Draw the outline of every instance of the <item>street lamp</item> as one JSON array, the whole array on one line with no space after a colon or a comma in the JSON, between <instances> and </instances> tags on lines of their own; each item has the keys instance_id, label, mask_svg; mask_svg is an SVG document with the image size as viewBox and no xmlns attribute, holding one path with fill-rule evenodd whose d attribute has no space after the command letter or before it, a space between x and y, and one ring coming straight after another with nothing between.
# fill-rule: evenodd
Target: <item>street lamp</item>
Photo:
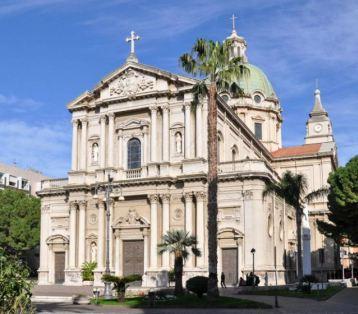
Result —
<instances>
[{"instance_id":1,"label":"street lamp","mask_svg":"<svg viewBox=\"0 0 358 314\"><path fill-rule=\"evenodd\" d=\"M251 251L253 258L253 272L252 270L254 276L255 273L255 258L254 258L256 250L253 248L252 247Z\"/></svg>"},{"instance_id":2,"label":"street lamp","mask_svg":"<svg viewBox=\"0 0 358 314\"><path fill-rule=\"evenodd\" d=\"M110 214L111 216L110 209L110 205L111 197L115 195L111 194L113 190L113 183L112 185L113 178L111 178L109 174L108 176L108 180L107 185L106 183L104 187L96 187L96 189L94 197L96 199L98 198L97 191L100 189L104 190L105 194L106 210L106 250L105 273L106 275L110 275ZM104 293L103 297L107 300L112 299L111 287L111 283L107 281L105 281ZM120 201L124 200L122 193L118 196L117 196Z\"/></svg>"}]
</instances>

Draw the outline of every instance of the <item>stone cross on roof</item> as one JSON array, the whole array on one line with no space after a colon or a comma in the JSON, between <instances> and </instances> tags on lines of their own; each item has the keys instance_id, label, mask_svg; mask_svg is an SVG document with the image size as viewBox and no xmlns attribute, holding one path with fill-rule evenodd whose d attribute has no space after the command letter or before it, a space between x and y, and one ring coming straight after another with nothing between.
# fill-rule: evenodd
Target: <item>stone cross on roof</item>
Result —
<instances>
[{"instance_id":1,"label":"stone cross on roof","mask_svg":"<svg viewBox=\"0 0 358 314\"><path fill-rule=\"evenodd\" d=\"M130 54L127 59L127 61L139 62L135 54L135 41L140 39L140 36L136 35L134 31L131 31L131 36L126 38L126 42L130 42L131 43L131 47Z\"/></svg>"}]
</instances>

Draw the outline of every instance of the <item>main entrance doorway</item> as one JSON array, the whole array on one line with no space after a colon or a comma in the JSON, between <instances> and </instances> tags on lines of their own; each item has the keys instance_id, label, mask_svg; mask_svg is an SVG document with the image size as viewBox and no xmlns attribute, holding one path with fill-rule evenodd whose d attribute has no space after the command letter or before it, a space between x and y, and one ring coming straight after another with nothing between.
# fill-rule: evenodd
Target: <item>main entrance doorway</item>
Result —
<instances>
[{"instance_id":1,"label":"main entrance doorway","mask_svg":"<svg viewBox=\"0 0 358 314\"><path fill-rule=\"evenodd\" d=\"M55 257L55 282L56 284L60 284L64 282L65 278L65 272L64 274L65 265L65 252L56 252L54 253Z\"/></svg>"},{"instance_id":2,"label":"main entrance doorway","mask_svg":"<svg viewBox=\"0 0 358 314\"><path fill-rule=\"evenodd\" d=\"M144 240L124 240L123 243L123 275L125 276L133 274L138 274L142 275L144 271Z\"/></svg>"},{"instance_id":3,"label":"main entrance doorway","mask_svg":"<svg viewBox=\"0 0 358 314\"><path fill-rule=\"evenodd\" d=\"M223 248L222 251L222 271L224 272L226 285L236 285L238 282L238 249L236 248Z\"/></svg>"}]
</instances>

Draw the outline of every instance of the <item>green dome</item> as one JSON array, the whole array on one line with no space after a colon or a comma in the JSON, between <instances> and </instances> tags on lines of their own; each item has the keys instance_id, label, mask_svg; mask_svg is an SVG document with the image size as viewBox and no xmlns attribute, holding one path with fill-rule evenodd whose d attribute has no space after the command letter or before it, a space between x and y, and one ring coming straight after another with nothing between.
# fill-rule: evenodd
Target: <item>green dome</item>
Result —
<instances>
[{"instance_id":1,"label":"green dome","mask_svg":"<svg viewBox=\"0 0 358 314\"><path fill-rule=\"evenodd\" d=\"M270 82L267 77L262 70L255 66L248 63L244 65L249 69L248 74L244 74L242 78L238 82L240 87L244 90L245 94L253 95L256 92L260 92L266 97L277 97Z\"/></svg>"}]
</instances>

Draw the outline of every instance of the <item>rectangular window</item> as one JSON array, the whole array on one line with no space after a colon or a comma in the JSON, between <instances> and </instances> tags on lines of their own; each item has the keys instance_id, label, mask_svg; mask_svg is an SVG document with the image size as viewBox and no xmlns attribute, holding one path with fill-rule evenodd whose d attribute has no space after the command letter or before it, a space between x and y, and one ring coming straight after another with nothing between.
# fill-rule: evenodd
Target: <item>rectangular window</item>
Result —
<instances>
[{"instance_id":1,"label":"rectangular window","mask_svg":"<svg viewBox=\"0 0 358 314\"><path fill-rule=\"evenodd\" d=\"M260 140L262 140L262 123L256 123L254 124L255 130L255 137Z\"/></svg>"}]
</instances>

